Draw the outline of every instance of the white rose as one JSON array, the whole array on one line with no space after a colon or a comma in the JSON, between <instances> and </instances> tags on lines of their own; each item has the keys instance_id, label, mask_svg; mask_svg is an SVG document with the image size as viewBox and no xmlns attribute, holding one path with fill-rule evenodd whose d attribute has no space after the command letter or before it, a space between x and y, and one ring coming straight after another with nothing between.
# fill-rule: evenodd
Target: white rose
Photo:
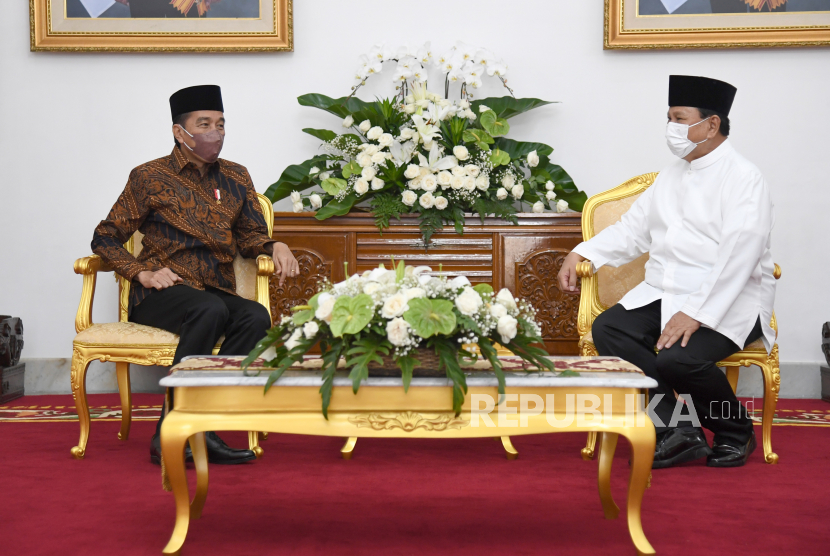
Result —
<instances>
[{"instance_id":1,"label":"white rose","mask_svg":"<svg viewBox=\"0 0 830 556\"><path fill-rule=\"evenodd\" d=\"M553 191L555 187L555 186L554 182L550 181L550 180L546 182L545 187L547 191Z\"/></svg>"},{"instance_id":2,"label":"white rose","mask_svg":"<svg viewBox=\"0 0 830 556\"><path fill-rule=\"evenodd\" d=\"M370 156L374 155L375 154L380 150L378 146L377 145L369 144L365 144L363 150L363 152Z\"/></svg>"},{"instance_id":3,"label":"white rose","mask_svg":"<svg viewBox=\"0 0 830 556\"><path fill-rule=\"evenodd\" d=\"M543 213L545 208L543 203L540 201L538 201L533 204L532 208L532 212L537 213Z\"/></svg>"},{"instance_id":4,"label":"white rose","mask_svg":"<svg viewBox=\"0 0 830 556\"><path fill-rule=\"evenodd\" d=\"M301 201L301 197L300 193L296 191L291 191L290 196L292 203L302 202Z\"/></svg>"},{"instance_id":5,"label":"white rose","mask_svg":"<svg viewBox=\"0 0 830 556\"><path fill-rule=\"evenodd\" d=\"M383 318L390 319L401 316L408 309L407 298L400 292L389 297L384 303L381 310L381 314Z\"/></svg>"},{"instance_id":6,"label":"white rose","mask_svg":"<svg viewBox=\"0 0 830 556\"><path fill-rule=\"evenodd\" d=\"M285 346L288 350L292 350L297 346L302 335L302 328L297 328L285 342Z\"/></svg>"},{"instance_id":7,"label":"white rose","mask_svg":"<svg viewBox=\"0 0 830 556\"><path fill-rule=\"evenodd\" d=\"M427 209L433 207L435 199L431 192L426 192L419 198L419 202L422 207Z\"/></svg>"},{"instance_id":8,"label":"white rose","mask_svg":"<svg viewBox=\"0 0 830 556\"><path fill-rule=\"evenodd\" d=\"M403 128L405 129L401 129L399 138L404 141L410 139L412 136L413 130L409 128Z\"/></svg>"},{"instance_id":9,"label":"white rose","mask_svg":"<svg viewBox=\"0 0 830 556\"><path fill-rule=\"evenodd\" d=\"M460 176L453 176L451 180L451 188L455 190L459 190L459 189L463 188L464 182L464 178Z\"/></svg>"},{"instance_id":10,"label":"white rose","mask_svg":"<svg viewBox=\"0 0 830 556\"><path fill-rule=\"evenodd\" d=\"M557 203L556 208L558 213L566 212L564 211L568 210L569 206L568 202L562 199L560 199Z\"/></svg>"},{"instance_id":11,"label":"white rose","mask_svg":"<svg viewBox=\"0 0 830 556\"><path fill-rule=\"evenodd\" d=\"M453 279L449 281L448 286L452 289L458 289L467 286L472 286L468 279L464 276L458 276Z\"/></svg>"},{"instance_id":12,"label":"white rose","mask_svg":"<svg viewBox=\"0 0 830 556\"><path fill-rule=\"evenodd\" d=\"M377 282L368 282L363 288L363 293L371 295L377 292L381 289L381 285Z\"/></svg>"},{"instance_id":13,"label":"white rose","mask_svg":"<svg viewBox=\"0 0 830 556\"><path fill-rule=\"evenodd\" d=\"M516 199L521 199L524 193L524 186L520 183L521 184L517 184L512 187L511 192L512 196Z\"/></svg>"},{"instance_id":14,"label":"white rose","mask_svg":"<svg viewBox=\"0 0 830 556\"><path fill-rule=\"evenodd\" d=\"M371 182L371 188L376 191L384 188L385 183L382 179L375 177Z\"/></svg>"},{"instance_id":15,"label":"white rose","mask_svg":"<svg viewBox=\"0 0 830 556\"><path fill-rule=\"evenodd\" d=\"M303 333L306 338L310 340L317 334L319 330L319 325L314 321L312 320L305 323L303 327Z\"/></svg>"},{"instance_id":16,"label":"white rose","mask_svg":"<svg viewBox=\"0 0 830 556\"><path fill-rule=\"evenodd\" d=\"M516 337L517 333L517 327L518 323L516 319L508 314L498 319L497 330L501 336L502 343L506 344Z\"/></svg>"},{"instance_id":17,"label":"white rose","mask_svg":"<svg viewBox=\"0 0 830 556\"><path fill-rule=\"evenodd\" d=\"M527 154L527 160L528 166L533 167L534 167L538 166L539 162L539 157L536 150L534 150Z\"/></svg>"},{"instance_id":18,"label":"white rose","mask_svg":"<svg viewBox=\"0 0 830 556\"><path fill-rule=\"evenodd\" d=\"M479 112L482 113L491 109L485 105L481 104L483 105L479 105Z\"/></svg>"},{"instance_id":19,"label":"white rose","mask_svg":"<svg viewBox=\"0 0 830 556\"><path fill-rule=\"evenodd\" d=\"M463 177L466 176L466 171L463 166L456 166L452 168L452 175L457 176Z\"/></svg>"},{"instance_id":20,"label":"white rose","mask_svg":"<svg viewBox=\"0 0 830 556\"><path fill-rule=\"evenodd\" d=\"M426 297L426 293L425 290L419 287L413 287L415 288L410 288L403 291L404 294L407 300L410 300L415 298L419 298Z\"/></svg>"},{"instance_id":21,"label":"white rose","mask_svg":"<svg viewBox=\"0 0 830 556\"><path fill-rule=\"evenodd\" d=\"M486 191L489 187L489 179L483 175L479 175L475 180L475 185L478 189L482 191Z\"/></svg>"},{"instance_id":22,"label":"white rose","mask_svg":"<svg viewBox=\"0 0 830 556\"><path fill-rule=\"evenodd\" d=\"M319 209L322 205L322 200L320 196L320 195L316 194L312 194L309 198L313 210Z\"/></svg>"},{"instance_id":23,"label":"white rose","mask_svg":"<svg viewBox=\"0 0 830 556\"><path fill-rule=\"evenodd\" d=\"M375 126L370 128L366 135L368 140L377 140L383 134L383 130L380 126Z\"/></svg>"},{"instance_id":24,"label":"white rose","mask_svg":"<svg viewBox=\"0 0 830 556\"><path fill-rule=\"evenodd\" d=\"M490 305L489 310L490 315L497 320L504 316L508 314L507 309L504 305L498 303L494 303Z\"/></svg>"},{"instance_id":25,"label":"white rose","mask_svg":"<svg viewBox=\"0 0 830 556\"><path fill-rule=\"evenodd\" d=\"M311 168L309 172L309 175L314 175L318 173L320 171L318 167L315 166Z\"/></svg>"},{"instance_id":26,"label":"white rose","mask_svg":"<svg viewBox=\"0 0 830 556\"><path fill-rule=\"evenodd\" d=\"M392 135L388 133L383 133L378 139L379 145L382 147L388 147L395 141Z\"/></svg>"},{"instance_id":27,"label":"white rose","mask_svg":"<svg viewBox=\"0 0 830 556\"><path fill-rule=\"evenodd\" d=\"M453 175L445 170L438 173L437 178L438 184L443 185L441 186L446 186L450 185Z\"/></svg>"},{"instance_id":28,"label":"white rose","mask_svg":"<svg viewBox=\"0 0 830 556\"><path fill-rule=\"evenodd\" d=\"M302 202L296 202L292 204L293 212L298 213L303 211L304 207Z\"/></svg>"},{"instance_id":29,"label":"white rose","mask_svg":"<svg viewBox=\"0 0 830 556\"><path fill-rule=\"evenodd\" d=\"M408 187L413 190L417 190L420 189L421 179L419 176L417 179L411 180L407 182Z\"/></svg>"},{"instance_id":30,"label":"white rose","mask_svg":"<svg viewBox=\"0 0 830 556\"><path fill-rule=\"evenodd\" d=\"M385 161L386 159L386 154L382 152L377 152L371 156L371 159L372 163L379 164Z\"/></svg>"},{"instance_id":31,"label":"white rose","mask_svg":"<svg viewBox=\"0 0 830 556\"><path fill-rule=\"evenodd\" d=\"M458 107L463 110L469 109L470 105L469 100L463 99L459 101L458 102Z\"/></svg>"},{"instance_id":32,"label":"white rose","mask_svg":"<svg viewBox=\"0 0 830 556\"><path fill-rule=\"evenodd\" d=\"M369 120L365 120L359 124L359 130L364 133L368 132L371 128L371 123Z\"/></svg>"},{"instance_id":33,"label":"white rose","mask_svg":"<svg viewBox=\"0 0 830 556\"><path fill-rule=\"evenodd\" d=\"M323 181L330 178L331 174L331 172L327 171L328 172L323 172L319 174L318 178Z\"/></svg>"},{"instance_id":34,"label":"white rose","mask_svg":"<svg viewBox=\"0 0 830 556\"><path fill-rule=\"evenodd\" d=\"M364 178L359 178L354 185L354 190L358 195L362 195L366 193L369 189L369 184Z\"/></svg>"},{"instance_id":35,"label":"white rose","mask_svg":"<svg viewBox=\"0 0 830 556\"><path fill-rule=\"evenodd\" d=\"M354 125L354 121L353 116L350 115L343 119L342 126L345 128L349 128L353 126Z\"/></svg>"},{"instance_id":36,"label":"white rose","mask_svg":"<svg viewBox=\"0 0 830 556\"><path fill-rule=\"evenodd\" d=\"M495 298L497 302L502 304L509 310L516 310L517 306L516 302L511 293L508 289L502 288L499 292Z\"/></svg>"},{"instance_id":37,"label":"white rose","mask_svg":"<svg viewBox=\"0 0 830 556\"><path fill-rule=\"evenodd\" d=\"M504 187L508 189L512 189L515 184L515 180L512 174L507 174L502 177L501 183Z\"/></svg>"},{"instance_id":38,"label":"white rose","mask_svg":"<svg viewBox=\"0 0 830 556\"><path fill-rule=\"evenodd\" d=\"M557 198L556 197L555 193L552 191L547 191L546 194L546 198L548 201L552 201Z\"/></svg>"},{"instance_id":39,"label":"white rose","mask_svg":"<svg viewBox=\"0 0 830 556\"><path fill-rule=\"evenodd\" d=\"M496 193L497 199L502 200L506 199L508 195L508 193L506 189L502 187L500 189L499 187Z\"/></svg>"},{"instance_id":40,"label":"white rose","mask_svg":"<svg viewBox=\"0 0 830 556\"><path fill-rule=\"evenodd\" d=\"M414 103L414 96L411 94L405 95L404 102L410 104Z\"/></svg>"},{"instance_id":41,"label":"white rose","mask_svg":"<svg viewBox=\"0 0 830 556\"><path fill-rule=\"evenodd\" d=\"M412 180L420 176L420 166L413 164L409 164L404 172L404 176L408 179Z\"/></svg>"},{"instance_id":42,"label":"white rose","mask_svg":"<svg viewBox=\"0 0 830 556\"><path fill-rule=\"evenodd\" d=\"M405 205L409 206L413 206L418 197L414 191L408 190L402 193L402 201Z\"/></svg>"},{"instance_id":43,"label":"white rose","mask_svg":"<svg viewBox=\"0 0 830 556\"><path fill-rule=\"evenodd\" d=\"M386 331L389 342L396 346L402 346L406 344L409 339L409 324L403 319L398 317L389 321L386 326Z\"/></svg>"},{"instance_id":44,"label":"white rose","mask_svg":"<svg viewBox=\"0 0 830 556\"><path fill-rule=\"evenodd\" d=\"M448 205L448 201L445 197L441 196L437 196L434 201L434 205L438 210L442 210L446 209Z\"/></svg>"},{"instance_id":45,"label":"white rose","mask_svg":"<svg viewBox=\"0 0 830 556\"><path fill-rule=\"evenodd\" d=\"M476 189L476 187L475 178L474 178L470 176L467 176L463 178L464 184L463 186L465 190L470 191L472 191Z\"/></svg>"},{"instance_id":46,"label":"white rose","mask_svg":"<svg viewBox=\"0 0 830 556\"><path fill-rule=\"evenodd\" d=\"M466 165L464 168L467 175L474 177L474 178L479 176L480 172L480 168L476 165L470 164L471 165Z\"/></svg>"},{"instance_id":47,"label":"white rose","mask_svg":"<svg viewBox=\"0 0 830 556\"><path fill-rule=\"evenodd\" d=\"M362 169L361 175L364 179L368 180L372 180L376 175L376 170L371 166L367 166Z\"/></svg>"},{"instance_id":48,"label":"white rose","mask_svg":"<svg viewBox=\"0 0 830 556\"><path fill-rule=\"evenodd\" d=\"M464 111L464 116L468 119L472 120L476 120L477 118L476 114L472 111L472 110L468 109Z\"/></svg>"},{"instance_id":49,"label":"white rose","mask_svg":"<svg viewBox=\"0 0 830 556\"><path fill-rule=\"evenodd\" d=\"M466 160L469 156L469 152L466 147L462 145L458 145L453 148L453 153L458 160Z\"/></svg>"},{"instance_id":50,"label":"white rose","mask_svg":"<svg viewBox=\"0 0 830 556\"><path fill-rule=\"evenodd\" d=\"M469 287L465 287L462 293L455 298L455 305L463 315L470 316L476 313L483 303L483 302L480 296L476 291Z\"/></svg>"},{"instance_id":51,"label":"white rose","mask_svg":"<svg viewBox=\"0 0 830 556\"><path fill-rule=\"evenodd\" d=\"M422 177L421 180L420 187L424 190L428 192L434 191L437 187L438 183L436 178L433 174L429 174Z\"/></svg>"},{"instance_id":52,"label":"white rose","mask_svg":"<svg viewBox=\"0 0 830 556\"><path fill-rule=\"evenodd\" d=\"M315 317L320 320L331 323L333 307L336 301L335 297L324 291L318 298L318 307L315 312Z\"/></svg>"},{"instance_id":53,"label":"white rose","mask_svg":"<svg viewBox=\"0 0 830 556\"><path fill-rule=\"evenodd\" d=\"M364 152L357 156L356 160L358 164L362 167L372 166L372 156Z\"/></svg>"},{"instance_id":54,"label":"white rose","mask_svg":"<svg viewBox=\"0 0 830 556\"><path fill-rule=\"evenodd\" d=\"M416 111L417 107L413 104L405 104L403 107L404 112L408 114L412 114Z\"/></svg>"}]
</instances>

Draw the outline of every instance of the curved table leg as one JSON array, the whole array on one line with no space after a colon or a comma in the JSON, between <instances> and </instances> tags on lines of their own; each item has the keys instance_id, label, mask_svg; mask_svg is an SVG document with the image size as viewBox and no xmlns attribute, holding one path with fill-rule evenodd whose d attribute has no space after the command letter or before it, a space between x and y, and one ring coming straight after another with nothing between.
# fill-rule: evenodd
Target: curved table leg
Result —
<instances>
[{"instance_id":1,"label":"curved table leg","mask_svg":"<svg viewBox=\"0 0 830 556\"><path fill-rule=\"evenodd\" d=\"M631 446L631 470L629 482L627 505L627 517L629 532L638 554L639 555L654 555L655 551L646 538L642 528L641 513L642 498L648 484L655 450L655 434L653 424L648 420L645 426L628 428L623 434L629 439Z\"/></svg>"},{"instance_id":2,"label":"curved table leg","mask_svg":"<svg viewBox=\"0 0 830 556\"><path fill-rule=\"evenodd\" d=\"M189 524L191 510L190 505L188 485L185 471L184 446L188 439L188 434L182 431L177 421L175 412L170 412L163 421L161 431L161 444L163 461L171 484L176 506L176 520L174 530L168 543L163 550L164 555L178 555L185 540Z\"/></svg>"},{"instance_id":3,"label":"curved table leg","mask_svg":"<svg viewBox=\"0 0 830 556\"><path fill-rule=\"evenodd\" d=\"M348 460L352 459L353 452L357 441L357 437L349 437L346 442L340 450L342 458Z\"/></svg>"},{"instance_id":4,"label":"curved table leg","mask_svg":"<svg viewBox=\"0 0 830 556\"><path fill-rule=\"evenodd\" d=\"M121 429L118 434L118 438L123 441L128 439L131 426L131 395L130 372L130 366L129 362L116 362L116 371L122 411Z\"/></svg>"},{"instance_id":5,"label":"curved table leg","mask_svg":"<svg viewBox=\"0 0 830 556\"><path fill-rule=\"evenodd\" d=\"M78 445L71 449L72 456L76 459L83 459L85 455L85 451L89 437L90 427L90 418L86 392L86 373L91 360L86 358L77 348L73 352L71 367L71 386L77 414L78 414L80 429L80 435Z\"/></svg>"},{"instance_id":6,"label":"curved table leg","mask_svg":"<svg viewBox=\"0 0 830 556\"><path fill-rule=\"evenodd\" d=\"M197 481L195 494L190 506L190 519L200 519L205 502L208 490L208 460L204 432L200 432L190 437L189 440L196 470Z\"/></svg>"},{"instance_id":7,"label":"curved table leg","mask_svg":"<svg viewBox=\"0 0 830 556\"><path fill-rule=\"evenodd\" d=\"M260 433L256 431L248 431L249 449L255 453L257 459L260 459L264 453L263 448L259 445Z\"/></svg>"},{"instance_id":8,"label":"curved table leg","mask_svg":"<svg viewBox=\"0 0 830 556\"><path fill-rule=\"evenodd\" d=\"M598 486L600 498L604 513L606 519L616 519L619 513L619 509L613 499L610 486L611 470L616 446L618 439L618 434L614 433L605 432L600 434L599 466L598 477Z\"/></svg>"},{"instance_id":9,"label":"curved table leg","mask_svg":"<svg viewBox=\"0 0 830 556\"><path fill-rule=\"evenodd\" d=\"M511 440L509 436L502 436L500 438L503 446L506 453L506 458L509 460L514 460L518 458L518 452L513 445Z\"/></svg>"}]
</instances>

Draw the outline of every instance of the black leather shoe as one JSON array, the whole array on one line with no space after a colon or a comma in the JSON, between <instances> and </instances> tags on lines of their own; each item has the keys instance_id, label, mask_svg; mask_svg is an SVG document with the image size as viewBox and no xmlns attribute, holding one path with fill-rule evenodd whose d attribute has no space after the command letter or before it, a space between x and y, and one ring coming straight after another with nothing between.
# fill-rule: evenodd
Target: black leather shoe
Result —
<instances>
[{"instance_id":1,"label":"black leather shoe","mask_svg":"<svg viewBox=\"0 0 830 556\"><path fill-rule=\"evenodd\" d=\"M652 468L657 469L666 468L698 459L710 455L712 451L707 442L703 433L700 429L681 429L675 428L665 433L657 440Z\"/></svg>"},{"instance_id":2,"label":"black leather shoe","mask_svg":"<svg viewBox=\"0 0 830 556\"><path fill-rule=\"evenodd\" d=\"M738 447L732 445L713 442L712 454L707 457L707 466L712 467L736 467L743 466L756 447L756 438L753 430L749 439L745 445Z\"/></svg>"},{"instance_id":3,"label":"black leather shoe","mask_svg":"<svg viewBox=\"0 0 830 556\"><path fill-rule=\"evenodd\" d=\"M156 465L160 465L161 459L160 437L158 434L154 434L151 441L150 454L150 462ZM193 462L191 449L188 442L185 447L185 462Z\"/></svg>"},{"instance_id":4,"label":"black leather shoe","mask_svg":"<svg viewBox=\"0 0 830 556\"><path fill-rule=\"evenodd\" d=\"M243 463L255 460L257 459L255 453L248 449L235 449L231 448L214 432L206 432L205 437L209 463L224 465L230 465Z\"/></svg>"}]
</instances>

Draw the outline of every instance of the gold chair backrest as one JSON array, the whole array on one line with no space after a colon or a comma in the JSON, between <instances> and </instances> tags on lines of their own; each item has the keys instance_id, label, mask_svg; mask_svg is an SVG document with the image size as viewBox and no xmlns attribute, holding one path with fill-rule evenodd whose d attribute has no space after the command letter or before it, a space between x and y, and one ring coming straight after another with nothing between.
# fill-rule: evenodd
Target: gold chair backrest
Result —
<instances>
[{"instance_id":1,"label":"gold chair backrest","mask_svg":"<svg viewBox=\"0 0 830 556\"><path fill-rule=\"evenodd\" d=\"M244 259L238 253L234 263L234 270L237 287L237 294L247 299L256 300L256 278L257 270L256 261L252 259ZM128 314L130 282L116 274L119 285L119 320L125 323L128 319ZM273 206L270 200L258 192L257 196L267 225L269 238L273 231ZM124 246L127 250L137 257L143 248L142 241L143 235L137 230Z\"/></svg>"}]
</instances>

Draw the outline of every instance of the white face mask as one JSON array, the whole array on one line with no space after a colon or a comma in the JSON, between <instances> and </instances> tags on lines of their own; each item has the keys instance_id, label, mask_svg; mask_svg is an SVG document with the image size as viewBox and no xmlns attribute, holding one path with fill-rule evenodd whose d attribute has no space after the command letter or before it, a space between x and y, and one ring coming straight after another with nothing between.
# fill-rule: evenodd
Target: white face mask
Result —
<instances>
[{"instance_id":1,"label":"white face mask","mask_svg":"<svg viewBox=\"0 0 830 556\"><path fill-rule=\"evenodd\" d=\"M668 122L666 130L666 136L667 144L672 153L680 158L684 158L692 152L696 147L704 142L708 141L708 139L695 143L688 139L688 132L690 128L698 125L708 120L709 116L705 119L691 125L682 124L674 122Z\"/></svg>"}]
</instances>

